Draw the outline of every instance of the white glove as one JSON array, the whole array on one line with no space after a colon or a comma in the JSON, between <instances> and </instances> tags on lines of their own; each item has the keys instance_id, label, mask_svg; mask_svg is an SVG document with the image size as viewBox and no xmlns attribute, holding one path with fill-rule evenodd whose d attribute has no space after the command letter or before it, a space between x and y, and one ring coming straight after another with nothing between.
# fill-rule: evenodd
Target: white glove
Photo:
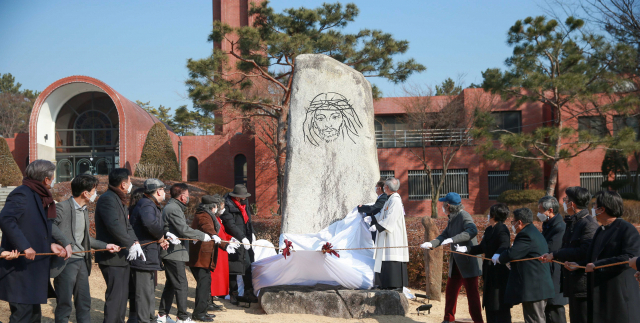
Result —
<instances>
[{"instance_id":1,"label":"white glove","mask_svg":"<svg viewBox=\"0 0 640 323\"><path fill-rule=\"evenodd\" d=\"M448 238L444 240L441 244L441 246L447 245L453 243L453 240L450 238Z\"/></svg>"},{"instance_id":2,"label":"white glove","mask_svg":"<svg viewBox=\"0 0 640 323\"><path fill-rule=\"evenodd\" d=\"M492 261L494 265L501 263L499 261L500 254L494 254L492 258Z\"/></svg>"},{"instance_id":3,"label":"white glove","mask_svg":"<svg viewBox=\"0 0 640 323\"><path fill-rule=\"evenodd\" d=\"M230 246L234 249L236 249L240 247L239 242L236 238L232 237L229 243L229 247Z\"/></svg>"},{"instance_id":4,"label":"white glove","mask_svg":"<svg viewBox=\"0 0 640 323\"><path fill-rule=\"evenodd\" d=\"M177 245L181 243L177 236L169 232L168 231L165 235L168 241L169 240L173 245Z\"/></svg>"},{"instance_id":5,"label":"white glove","mask_svg":"<svg viewBox=\"0 0 640 323\"><path fill-rule=\"evenodd\" d=\"M420 245L420 248L424 249L428 249L426 250L433 248L432 243L430 242L424 242L424 243Z\"/></svg>"},{"instance_id":6,"label":"white glove","mask_svg":"<svg viewBox=\"0 0 640 323\"><path fill-rule=\"evenodd\" d=\"M245 250L249 250L251 248L249 240L247 238L243 238L242 241L243 245L245 249Z\"/></svg>"},{"instance_id":7,"label":"white glove","mask_svg":"<svg viewBox=\"0 0 640 323\"><path fill-rule=\"evenodd\" d=\"M509 269L510 271L511 269L510 263L508 263L504 265Z\"/></svg>"},{"instance_id":8,"label":"white glove","mask_svg":"<svg viewBox=\"0 0 640 323\"><path fill-rule=\"evenodd\" d=\"M130 262L139 258L143 260L144 261L146 261L146 258L142 249L139 243L136 243L130 247L129 253L127 258Z\"/></svg>"},{"instance_id":9,"label":"white glove","mask_svg":"<svg viewBox=\"0 0 640 323\"><path fill-rule=\"evenodd\" d=\"M466 246L459 246L457 243L455 247L456 249L456 251L464 253L466 253L468 249L467 248Z\"/></svg>"},{"instance_id":10,"label":"white glove","mask_svg":"<svg viewBox=\"0 0 640 323\"><path fill-rule=\"evenodd\" d=\"M214 240L215 244L220 244L222 241L220 237L216 235L213 235L210 237Z\"/></svg>"},{"instance_id":11,"label":"white glove","mask_svg":"<svg viewBox=\"0 0 640 323\"><path fill-rule=\"evenodd\" d=\"M375 225L371 225L373 226L370 226L369 231L374 232L378 231L377 230Z\"/></svg>"},{"instance_id":12,"label":"white glove","mask_svg":"<svg viewBox=\"0 0 640 323\"><path fill-rule=\"evenodd\" d=\"M233 245L229 244L226 249L227 253L230 254L235 254L236 252L236 250L237 246L235 249Z\"/></svg>"},{"instance_id":13,"label":"white glove","mask_svg":"<svg viewBox=\"0 0 640 323\"><path fill-rule=\"evenodd\" d=\"M208 242L212 240L210 236L206 234L204 236L204 240L201 240L204 242Z\"/></svg>"},{"instance_id":14,"label":"white glove","mask_svg":"<svg viewBox=\"0 0 640 323\"><path fill-rule=\"evenodd\" d=\"M364 221L367 225L371 225L372 219L370 216L366 216L368 217L364 217Z\"/></svg>"}]
</instances>

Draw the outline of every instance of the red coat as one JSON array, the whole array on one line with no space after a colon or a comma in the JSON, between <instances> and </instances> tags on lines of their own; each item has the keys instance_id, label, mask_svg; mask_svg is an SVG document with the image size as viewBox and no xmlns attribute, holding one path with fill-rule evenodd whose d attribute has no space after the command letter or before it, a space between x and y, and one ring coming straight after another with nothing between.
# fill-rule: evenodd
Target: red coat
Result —
<instances>
[{"instance_id":1,"label":"red coat","mask_svg":"<svg viewBox=\"0 0 640 323\"><path fill-rule=\"evenodd\" d=\"M211 272L211 296L225 296L229 294L229 271L228 254L225 249L219 249L217 255L217 264L215 270ZM220 229L218 235L222 240L229 241L232 237L226 233L224 226L219 218L216 218L220 224Z\"/></svg>"}]
</instances>

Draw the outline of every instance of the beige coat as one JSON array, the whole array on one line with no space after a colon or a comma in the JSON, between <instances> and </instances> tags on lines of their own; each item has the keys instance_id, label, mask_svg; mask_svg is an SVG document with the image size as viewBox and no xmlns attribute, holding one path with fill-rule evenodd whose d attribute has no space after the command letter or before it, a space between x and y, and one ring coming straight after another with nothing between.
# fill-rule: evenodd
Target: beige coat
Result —
<instances>
[{"instance_id":1,"label":"beige coat","mask_svg":"<svg viewBox=\"0 0 640 323\"><path fill-rule=\"evenodd\" d=\"M388 199L379 213L375 215L378 224L385 228L386 230L378 233L376 241L376 247L387 247L408 246L408 242L404 217L405 215L402 199L398 193L393 193ZM376 249L374 253L375 262L374 271L380 273L381 269L382 261L390 261L409 262L409 256L408 248L394 248L390 249Z\"/></svg>"}]
</instances>

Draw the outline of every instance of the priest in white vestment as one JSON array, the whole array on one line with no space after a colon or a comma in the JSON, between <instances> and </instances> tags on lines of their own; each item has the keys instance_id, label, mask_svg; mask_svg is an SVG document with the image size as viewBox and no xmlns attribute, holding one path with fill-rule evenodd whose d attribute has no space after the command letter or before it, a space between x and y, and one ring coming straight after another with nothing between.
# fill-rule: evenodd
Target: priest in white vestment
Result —
<instances>
[{"instance_id":1,"label":"priest in white vestment","mask_svg":"<svg viewBox=\"0 0 640 323\"><path fill-rule=\"evenodd\" d=\"M378 231L375 246L379 248L386 247L404 247L408 246L406 227L404 218L405 214L402 200L400 196L397 192L400 186L400 181L396 178L391 177L386 180L383 188L385 193L389 196L381 211L375 215L372 219L365 220L371 223L370 231ZM405 286L408 286L407 265L409 258L408 248L391 248L389 249L375 249L374 254L375 262L374 271L377 276L376 282L378 283L381 289L401 289Z\"/></svg>"}]
</instances>

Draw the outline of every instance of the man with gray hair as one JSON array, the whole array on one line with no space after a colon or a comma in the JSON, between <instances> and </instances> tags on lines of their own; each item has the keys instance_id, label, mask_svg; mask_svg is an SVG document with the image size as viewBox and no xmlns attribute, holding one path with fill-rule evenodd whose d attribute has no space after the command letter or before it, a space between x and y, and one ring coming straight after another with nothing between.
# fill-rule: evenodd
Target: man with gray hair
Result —
<instances>
[{"instance_id":1,"label":"man with gray hair","mask_svg":"<svg viewBox=\"0 0 640 323\"><path fill-rule=\"evenodd\" d=\"M50 189L55 181L54 176L56 167L52 162L45 160L34 160L25 170L26 176L23 180L22 185L13 190L7 198L6 203L0 214L0 229L3 233L1 248L7 250L17 250L26 256L10 261L0 258L0 299L9 302L11 314L9 322L41 322L41 304L46 304L49 293L52 289L49 274L51 256L36 256L37 253L44 253L55 252L59 257L70 258L63 246L53 243L52 232L53 221L56 217L56 208Z\"/></svg>"},{"instance_id":2,"label":"man with gray hair","mask_svg":"<svg viewBox=\"0 0 640 323\"><path fill-rule=\"evenodd\" d=\"M550 253L556 253L562 246L562 241L566 226L565 222L559 214L559 204L556 198L552 196L544 196L539 200L537 218L543 222L542 227L542 234L547 242ZM561 288L561 278L562 268L560 264L554 263L550 263L550 272L555 289L555 294L554 298L549 299L545 308L546 323L566 323L565 305L568 304L568 298L564 297Z\"/></svg>"},{"instance_id":3,"label":"man with gray hair","mask_svg":"<svg viewBox=\"0 0 640 323\"><path fill-rule=\"evenodd\" d=\"M400 196L397 192L400 186L400 182L397 178L388 177L383 188L385 194L389 196L381 211L374 216L376 220L369 230L373 232L377 231L376 247L380 248L389 247L399 247L408 245L407 238L406 227L404 218L405 214L402 200ZM375 249L374 254L375 262L374 271L378 279L376 279L382 289L401 289L405 286L408 286L407 265L409 259L408 248L389 248L387 249Z\"/></svg>"}]
</instances>

